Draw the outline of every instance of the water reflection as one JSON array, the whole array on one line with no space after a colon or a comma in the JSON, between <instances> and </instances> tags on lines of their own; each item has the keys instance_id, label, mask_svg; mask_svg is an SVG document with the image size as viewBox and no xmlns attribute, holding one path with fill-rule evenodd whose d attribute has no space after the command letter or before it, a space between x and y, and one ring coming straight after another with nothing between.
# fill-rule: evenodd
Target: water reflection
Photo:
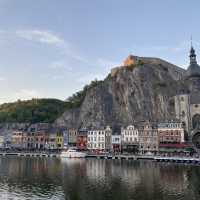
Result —
<instances>
[{"instance_id":1,"label":"water reflection","mask_svg":"<svg viewBox=\"0 0 200 200\"><path fill-rule=\"evenodd\" d=\"M106 199L123 200L129 199L140 200L152 199L156 200L165 199L163 200L181 199L186 200L191 199L200 199L200 168L196 166L168 164L164 164L148 162L109 160L100 160L90 159L86 160L82 159L67 159L45 158L38 158L0 157L0 199L18 199L22 200L27 199L52 199L89 200L102 200Z\"/></svg>"}]
</instances>

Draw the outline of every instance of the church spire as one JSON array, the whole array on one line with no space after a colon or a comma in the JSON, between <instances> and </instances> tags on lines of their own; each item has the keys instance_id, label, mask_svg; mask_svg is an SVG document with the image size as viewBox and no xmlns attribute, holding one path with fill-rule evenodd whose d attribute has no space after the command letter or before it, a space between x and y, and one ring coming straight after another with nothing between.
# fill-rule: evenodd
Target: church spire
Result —
<instances>
[{"instance_id":1,"label":"church spire","mask_svg":"<svg viewBox=\"0 0 200 200\"><path fill-rule=\"evenodd\" d=\"M190 60L190 64L197 64L195 51L193 47L192 40L192 36L191 39L191 43L190 56L189 54Z\"/></svg>"}]
</instances>

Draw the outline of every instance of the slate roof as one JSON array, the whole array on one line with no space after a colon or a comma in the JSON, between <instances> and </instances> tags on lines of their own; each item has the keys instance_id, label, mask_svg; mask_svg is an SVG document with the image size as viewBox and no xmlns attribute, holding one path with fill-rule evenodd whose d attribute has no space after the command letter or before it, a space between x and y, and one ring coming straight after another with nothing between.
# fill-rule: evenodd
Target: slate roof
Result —
<instances>
[{"instance_id":1,"label":"slate roof","mask_svg":"<svg viewBox=\"0 0 200 200\"><path fill-rule=\"evenodd\" d=\"M189 58L190 56L190 64L187 70L186 75L187 77L200 76L200 66L197 64L195 51L193 47L191 46L190 54Z\"/></svg>"},{"instance_id":2,"label":"slate roof","mask_svg":"<svg viewBox=\"0 0 200 200\"><path fill-rule=\"evenodd\" d=\"M186 75L188 77L200 76L200 67L197 63L194 63L190 64L190 65L187 70Z\"/></svg>"},{"instance_id":3,"label":"slate roof","mask_svg":"<svg viewBox=\"0 0 200 200\"><path fill-rule=\"evenodd\" d=\"M200 104L200 94L195 92L196 93L192 93L190 96L190 104Z\"/></svg>"}]
</instances>

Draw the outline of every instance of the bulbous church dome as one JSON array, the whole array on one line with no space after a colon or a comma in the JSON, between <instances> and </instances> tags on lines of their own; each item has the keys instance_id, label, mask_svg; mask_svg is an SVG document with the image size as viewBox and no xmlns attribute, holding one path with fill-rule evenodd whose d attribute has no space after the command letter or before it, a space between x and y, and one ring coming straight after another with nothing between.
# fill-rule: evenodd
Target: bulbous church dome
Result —
<instances>
[{"instance_id":1,"label":"bulbous church dome","mask_svg":"<svg viewBox=\"0 0 200 200\"><path fill-rule=\"evenodd\" d=\"M200 67L197 63L195 51L193 47L191 47L190 53L189 58L190 56L190 64L187 70L186 75L187 78L193 77L197 77L199 76L200 78Z\"/></svg>"}]
</instances>

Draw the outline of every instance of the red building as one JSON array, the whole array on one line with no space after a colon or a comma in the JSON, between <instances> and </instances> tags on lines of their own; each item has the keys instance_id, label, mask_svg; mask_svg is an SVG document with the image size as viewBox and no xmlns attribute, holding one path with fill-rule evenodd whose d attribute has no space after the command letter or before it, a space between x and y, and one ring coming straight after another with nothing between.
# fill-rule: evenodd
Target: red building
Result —
<instances>
[{"instance_id":1,"label":"red building","mask_svg":"<svg viewBox=\"0 0 200 200\"><path fill-rule=\"evenodd\" d=\"M187 143L169 143L167 144L159 144L159 150L160 154L164 154L169 156L172 155L170 156L181 155L189 155L193 153L194 153L194 151L192 145Z\"/></svg>"},{"instance_id":2,"label":"red building","mask_svg":"<svg viewBox=\"0 0 200 200\"><path fill-rule=\"evenodd\" d=\"M47 142L47 135L45 131L37 131L35 134L35 148L38 149L45 149L45 145Z\"/></svg>"},{"instance_id":3,"label":"red building","mask_svg":"<svg viewBox=\"0 0 200 200\"><path fill-rule=\"evenodd\" d=\"M87 129L83 128L85 129L80 129L78 132L77 136L76 147L80 150L84 150L82 151L87 150L87 131L88 133Z\"/></svg>"},{"instance_id":4,"label":"red building","mask_svg":"<svg viewBox=\"0 0 200 200\"><path fill-rule=\"evenodd\" d=\"M164 144L175 143L179 144L180 143L184 143L184 129L182 127L182 123L178 122L173 122L174 121L170 122L166 122L160 123L158 125L158 139L160 144Z\"/></svg>"}]
</instances>

